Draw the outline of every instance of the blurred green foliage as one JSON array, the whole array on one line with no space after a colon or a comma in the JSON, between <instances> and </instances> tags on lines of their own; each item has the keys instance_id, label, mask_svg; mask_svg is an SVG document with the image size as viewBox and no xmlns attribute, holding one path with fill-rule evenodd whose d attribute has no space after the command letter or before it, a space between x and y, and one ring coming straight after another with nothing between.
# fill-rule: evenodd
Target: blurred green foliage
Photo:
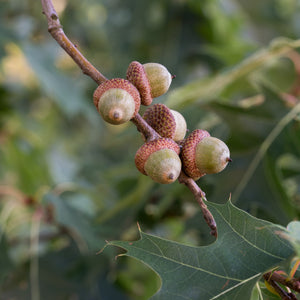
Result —
<instances>
[{"instance_id":1,"label":"blurred green foliage","mask_svg":"<svg viewBox=\"0 0 300 300\"><path fill-rule=\"evenodd\" d=\"M143 141L133 125L112 126L105 124L93 107L92 98L96 83L86 77L48 34L46 20L39 1L0 0L0 246L1 255L0 299L81 299L148 299L161 285L156 274L143 265L127 257L114 260L117 250L96 255L109 239L133 240L138 238L137 221L144 231L165 238L194 245L203 245L214 241L190 192L178 183L162 186L139 174L134 165L134 154ZM210 201L224 204L231 195L235 205L258 217L285 226L292 220L298 220L300 215L300 122L296 112L289 120L288 115L299 101L299 54L296 48L300 30L300 9L298 0L237 1L233 0L168 0L139 1L135 0L58 0L53 1L66 33L88 59L107 77L124 77L129 63L133 60L161 62L176 76L169 93L156 100L167 104L181 112L186 118L190 130L202 128L227 142L232 153L233 163L222 173L205 177L198 182ZM286 45L295 46L294 50L288 51ZM292 92L294 96L284 96Z\"/></svg>"}]
</instances>

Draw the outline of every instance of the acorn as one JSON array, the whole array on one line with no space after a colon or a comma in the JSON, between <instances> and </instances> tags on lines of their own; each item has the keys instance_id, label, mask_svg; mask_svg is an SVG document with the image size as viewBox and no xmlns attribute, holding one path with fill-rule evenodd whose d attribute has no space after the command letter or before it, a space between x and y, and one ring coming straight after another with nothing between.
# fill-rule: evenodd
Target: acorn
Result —
<instances>
[{"instance_id":1,"label":"acorn","mask_svg":"<svg viewBox=\"0 0 300 300\"><path fill-rule=\"evenodd\" d=\"M136 86L139 91L141 95L141 103L146 106L150 105L153 99L162 95L167 92L172 81L172 77L168 70L162 65L157 63L147 63L143 65L136 61L132 61L127 70L126 77L132 84Z\"/></svg>"},{"instance_id":2,"label":"acorn","mask_svg":"<svg viewBox=\"0 0 300 300\"><path fill-rule=\"evenodd\" d=\"M169 138L173 139L175 141L179 141L184 139L187 129L187 125L185 120L183 116L178 112L174 110L169 109L166 105L158 103L160 104L155 104L147 109L144 114L143 117L148 124L162 137Z\"/></svg>"},{"instance_id":3,"label":"acorn","mask_svg":"<svg viewBox=\"0 0 300 300\"><path fill-rule=\"evenodd\" d=\"M171 139L165 138L161 138L146 143L141 146L136 153L135 158L135 163L137 168L141 173L150 177L156 182L164 184L168 184L174 182L178 177L181 171L181 161L179 157L180 147Z\"/></svg>"},{"instance_id":4,"label":"acorn","mask_svg":"<svg viewBox=\"0 0 300 300\"><path fill-rule=\"evenodd\" d=\"M143 66L147 75L147 77L150 83L151 91L151 96L154 98L158 97L166 93L168 90L171 84L172 80L172 76L169 72L166 67L161 64L157 63L147 63L143 65Z\"/></svg>"},{"instance_id":5,"label":"acorn","mask_svg":"<svg viewBox=\"0 0 300 300\"><path fill-rule=\"evenodd\" d=\"M115 79L108 80L98 86L93 95L94 103L98 111L105 121L111 124L117 125L122 124L128 121L134 117L138 113L140 106L141 101L139 92L134 85L127 80L120 78L113 78Z\"/></svg>"},{"instance_id":6,"label":"acorn","mask_svg":"<svg viewBox=\"0 0 300 300\"><path fill-rule=\"evenodd\" d=\"M221 140L215 137L206 137L199 142L196 147L196 164L198 169L201 173L212 174L219 173L227 166L228 162L231 162L230 153L228 146Z\"/></svg>"},{"instance_id":7,"label":"acorn","mask_svg":"<svg viewBox=\"0 0 300 300\"><path fill-rule=\"evenodd\" d=\"M227 165L231 161L229 149L225 143L219 139L211 136L207 131L198 129L195 130L188 136L183 145L181 155L183 167L184 170L187 175L195 180L197 180L206 174L211 174L221 172Z\"/></svg>"}]
</instances>

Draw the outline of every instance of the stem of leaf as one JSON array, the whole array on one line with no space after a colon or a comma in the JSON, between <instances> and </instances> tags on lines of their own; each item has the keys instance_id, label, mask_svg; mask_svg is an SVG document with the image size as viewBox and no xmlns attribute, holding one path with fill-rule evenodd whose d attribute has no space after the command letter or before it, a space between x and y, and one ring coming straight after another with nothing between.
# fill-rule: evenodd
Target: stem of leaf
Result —
<instances>
[{"instance_id":1,"label":"stem of leaf","mask_svg":"<svg viewBox=\"0 0 300 300\"><path fill-rule=\"evenodd\" d=\"M277 124L264 141L261 145L258 151L249 166L247 170L233 194L234 202L238 199L250 180L259 164L263 158L269 148L276 138L282 131L300 112L300 102L295 107L286 114Z\"/></svg>"},{"instance_id":2,"label":"stem of leaf","mask_svg":"<svg viewBox=\"0 0 300 300\"><path fill-rule=\"evenodd\" d=\"M256 288L258 292L259 298L259 300L263 300L263 297L260 286L259 287L259 282L256 283Z\"/></svg>"}]
</instances>

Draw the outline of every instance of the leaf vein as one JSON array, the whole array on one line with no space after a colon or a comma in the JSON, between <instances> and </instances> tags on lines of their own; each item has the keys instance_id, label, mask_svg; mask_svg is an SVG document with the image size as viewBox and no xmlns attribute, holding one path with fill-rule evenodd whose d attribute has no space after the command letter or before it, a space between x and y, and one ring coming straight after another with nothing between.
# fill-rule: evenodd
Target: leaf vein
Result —
<instances>
[{"instance_id":1,"label":"leaf vein","mask_svg":"<svg viewBox=\"0 0 300 300\"><path fill-rule=\"evenodd\" d=\"M219 212L220 216L224 221L224 222L228 224L228 225L234 233L235 233L248 244L254 248L258 249L257 250L262 252L268 255L281 260L285 258L273 254L259 247L255 244L254 244L248 240L242 235L237 231L235 229L228 220L225 219L222 214L218 209L215 209Z\"/></svg>"},{"instance_id":2,"label":"leaf vein","mask_svg":"<svg viewBox=\"0 0 300 300\"><path fill-rule=\"evenodd\" d=\"M252 280L253 279L257 277L260 277L261 275L261 273L260 273L258 274L257 274L251 277L246 279L231 287L226 290L225 290L221 293L217 295L212 298L208 299L211 300L213 300L218 298L223 295L224 295L230 291L238 287L247 282Z\"/></svg>"},{"instance_id":3,"label":"leaf vein","mask_svg":"<svg viewBox=\"0 0 300 300\"><path fill-rule=\"evenodd\" d=\"M169 257L164 256L163 254L160 256L157 254L138 247L133 245L130 247L133 248L139 251L140 251L144 252L153 256L157 256L157 257L166 259L167 260L176 264L180 264L183 266L193 269L195 269L204 273L220 278L227 279L240 282L241 280L242 279L227 277L223 275L211 272L202 268L194 266L181 262L175 260ZM138 258L135 256L131 255L132 256ZM127 254L129 255L131 254Z\"/></svg>"}]
</instances>

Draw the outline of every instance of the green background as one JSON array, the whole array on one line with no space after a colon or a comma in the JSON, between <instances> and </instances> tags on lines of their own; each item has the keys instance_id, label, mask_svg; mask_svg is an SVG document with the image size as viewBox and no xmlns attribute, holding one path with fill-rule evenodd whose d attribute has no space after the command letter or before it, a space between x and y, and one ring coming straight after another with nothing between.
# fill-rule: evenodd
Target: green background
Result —
<instances>
[{"instance_id":1,"label":"green background","mask_svg":"<svg viewBox=\"0 0 300 300\"><path fill-rule=\"evenodd\" d=\"M106 125L93 106L92 97L96 84L82 72L51 37L47 31L47 23L39 1L2 1L0 5L0 264L0 299L69 299L148 299L160 287L160 280L156 274L144 265L128 257L113 259L120 251L112 246L96 256L108 240L134 240L139 238L137 221L143 231L164 238L196 246L208 245L213 239L189 190L177 182L171 185L159 185L139 173L134 164L134 154L143 141L132 123L119 126ZM254 216L285 226L291 221L300 219L300 127L299 114L289 115L298 100L299 67L300 57L297 50L287 51L285 45L300 47L298 42L290 42L300 37L300 6L297 0L236 1L232 0L172 1L62 0L54 2L65 32L86 58L108 78L125 77L127 67L131 61L163 63L175 77L168 93L154 101L164 103L182 113L186 119L190 131L198 128L205 129L228 144L233 161L222 173L206 176L198 181L208 200L217 203L224 203L231 197L234 204ZM283 93L293 94L289 103ZM269 137L274 128L279 130Z\"/></svg>"}]
</instances>

